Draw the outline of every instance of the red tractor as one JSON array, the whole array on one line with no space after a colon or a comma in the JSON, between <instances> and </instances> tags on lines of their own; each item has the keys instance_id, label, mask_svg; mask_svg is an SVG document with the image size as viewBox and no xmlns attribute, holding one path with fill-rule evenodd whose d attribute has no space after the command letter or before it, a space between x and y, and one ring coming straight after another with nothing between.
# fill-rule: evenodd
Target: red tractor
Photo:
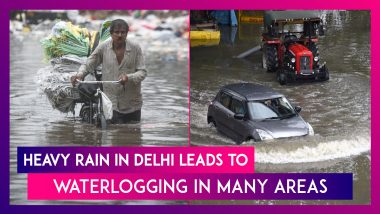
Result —
<instances>
[{"instance_id":1,"label":"red tractor","mask_svg":"<svg viewBox=\"0 0 380 214\"><path fill-rule=\"evenodd\" d=\"M277 72L277 79L282 86L288 82L303 79L308 79L312 80L325 81L329 79L329 72L325 64L320 62L318 46L318 36L324 36L323 23L319 16L315 12L309 11L269 11L264 13L264 23L265 33L261 34L263 43L262 48L263 52L262 63L263 67L269 72Z\"/></svg>"}]
</instances>

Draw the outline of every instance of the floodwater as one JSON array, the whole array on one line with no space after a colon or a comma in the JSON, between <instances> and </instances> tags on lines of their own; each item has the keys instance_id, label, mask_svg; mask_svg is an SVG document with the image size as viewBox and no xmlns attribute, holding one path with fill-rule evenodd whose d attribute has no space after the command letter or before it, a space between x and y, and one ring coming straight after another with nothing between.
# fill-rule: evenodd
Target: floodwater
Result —
<instances>
[{"instance_id":1,"label":"floodwater","mask_svg":"<svg viewBox=\"0 0 380 214\"><path fill-rule=\"evenodd\" d=\"M255 172L339 172L354 173L354 201L255 201L235 202L218 201L214 203L275 204L370 204L370 145L371 141L370 130L370 13L366 11L321 11L326 21L326 35L319 40L319 47L321 60L326 62L330 72L330 80L326 82L304 83L298 83L282 86L277 82L275 73L268 73L261 67L261 52L255 53L243 59L232 58L255 46L260 45L262 28L262 24L242 24L237 28L223 27L220 45L212 46L192 47L190 60L191 66L191 101L190 105L191 125L191 144L196 146L215 145L234 145L233 141L221 134L207 124L207 106L223 85L241 82L252 82L268 86L283 94L294 104L302 107L301 116L314 127L315 136L311 137L284 139L279 139L268 142L245 142L244 145L255 146ZM209 202L194 202L198 203L211 203Z\"/></svg>"},{"instance_id":2,"label":"floodwater","mask_svg":"<svg viewBox=\"0 0 380 214\"><path fill-rule=\"evenodd\" d=\"M10 155L10 204L47 204L78 203L80 202L50 201L27 201L27 195L26 174L17 174L17 147L22 146L165 146L188 146L188 42L185 38L175 40L172 47L164 41L145 41L141 38L136 38L140 43L145 54L148 76L142 83L143 105L141 122L136 124L116 125L109 125L106 131L102 131L93 125L81 122L77 116L76 120L71 113L65 114L53 109L45 95L38 90L39 86L36 80L37 72L47 66L43 59L43 53L39 41L49 33L51 28L46 28L46 30L19 35L11 35L10 48ZM86 201L81 203L108 204L135 204L137 202L115 201ZM183 202L140 201L136 204L167 204Z\"/></svg>"}]
</instances>

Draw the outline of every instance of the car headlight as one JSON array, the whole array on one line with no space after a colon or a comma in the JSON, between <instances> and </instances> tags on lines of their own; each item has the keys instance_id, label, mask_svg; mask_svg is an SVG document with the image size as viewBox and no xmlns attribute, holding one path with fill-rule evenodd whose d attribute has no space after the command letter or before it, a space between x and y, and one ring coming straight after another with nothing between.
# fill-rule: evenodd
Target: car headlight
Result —
<instances>
[{"instance_id":1,"label":"car headlight","mask_svg":"<svg viewBox=\"0 0 380 214\"><path fill-rule=\"evenodd\" d=\"M312 136L314 135L314 131L312 127L309 123L307 123L308 127L308 133L311 137Z\"/></svg>"},{"instance_id":2,"label":"car headlight","mask_svg":"<svg viewBox=\"0 0 380 214\"><path fill-rule=\"evenodd\" d=\"M294 63L295 63L296 59L295 61L295 58L291 58L291 62Z\"/></svg>"},{"instance_id":3,"label":"car headlight","mask_svg":"<svg viewBox=\"0 0 380 214\"><path fill-rule=\"evenodd\" d=\"M319 59L318 55L317 57L316 55L314 58L314 61L318 61Z\"/></svg>"},{"instance_id":4,"label":"car headlight","mask_svg":"<svg viewBox=\"0 0 380 214\"><path fill-rule=\"evenodd\" d=\"M269 140L274 138L269 134L269 133L265 131L260 129L256 129L256 131L258 134L261 140Z\"/></svg>"}]
</instances>

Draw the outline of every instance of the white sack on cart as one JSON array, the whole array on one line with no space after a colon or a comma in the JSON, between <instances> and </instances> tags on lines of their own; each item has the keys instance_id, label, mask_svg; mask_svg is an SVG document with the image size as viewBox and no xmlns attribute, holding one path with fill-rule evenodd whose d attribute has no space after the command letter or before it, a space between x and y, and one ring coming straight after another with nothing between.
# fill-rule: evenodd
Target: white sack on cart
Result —
<instances>
[{"instance_id":1,"label":"white sack on cart","mask_svg":"<svg viewBox=\"0 0 380 214\"><path fill-rule=\"evenodd\" d=\"M105 93L99 90L100 94L101 92L102 100L102 106L104 115L106 120L108 120L112 119L113 115L112 103L110 99L109 99Z\"/></svg>"}]
</instances>

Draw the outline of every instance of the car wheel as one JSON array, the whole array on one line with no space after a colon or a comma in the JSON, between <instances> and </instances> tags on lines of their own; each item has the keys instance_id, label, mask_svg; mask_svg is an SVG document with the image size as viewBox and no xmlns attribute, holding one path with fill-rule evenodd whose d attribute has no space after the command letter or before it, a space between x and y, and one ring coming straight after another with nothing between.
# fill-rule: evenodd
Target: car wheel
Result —
<instances>
[{"instance_id":1,"label":"car wheel","mask_svg":"<svg viewBox=\"0 0 380 214\"><path fill-rule=\"evenodd\" d=\"M254 139L252 137L248 137L244 139L242 138L237 141L236 142L237 145L240 145L246 142L248 142Z\"/></svg>"}]
</instances>

